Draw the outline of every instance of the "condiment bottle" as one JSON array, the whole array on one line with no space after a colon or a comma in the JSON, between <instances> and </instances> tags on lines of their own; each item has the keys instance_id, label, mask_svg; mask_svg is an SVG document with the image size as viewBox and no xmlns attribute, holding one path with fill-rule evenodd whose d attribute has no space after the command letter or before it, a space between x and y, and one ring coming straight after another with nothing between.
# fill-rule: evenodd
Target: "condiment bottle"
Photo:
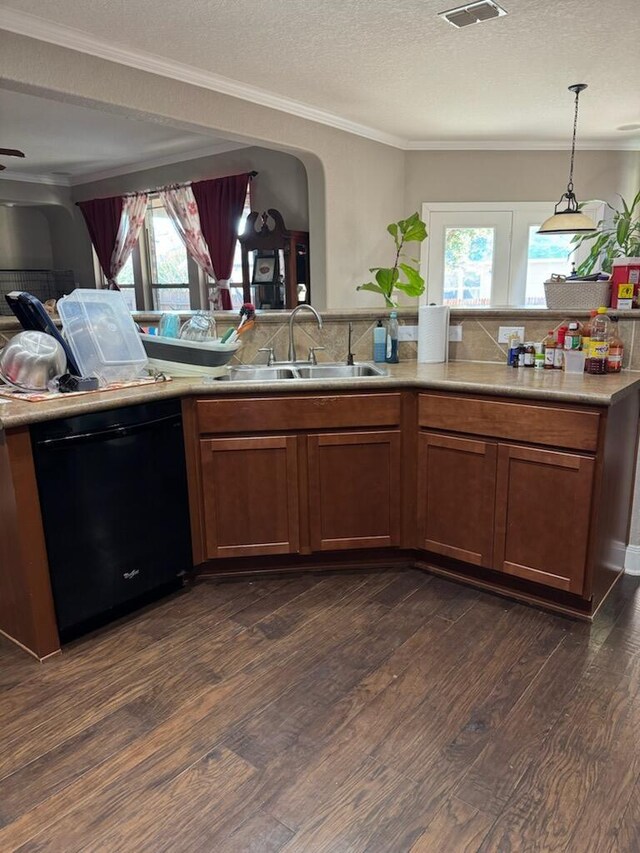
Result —
<instances>
[{"instance_id":1,"label":"condiment bottle","mask_svg":"<svg viewBox=\"0 0 640 853\"><path fill-rule=\"evenodd\" d=\"M622 367L624 345L622 340L619 335L618 317L611 317L611 336L609 342L609 350L607 360L607 373L617 373L621 371Z\"/></svg>"},{"instance_id":2,"label":"condiment bottle","mask_svg":"<svg viewBox=\"0 0 640 853\"><path fill-rule=\"evenodd\" d=\"M526 342L524 350L524 367L534 367L535 355L535 350L534 346L532 342Z\"/></svg>"},{"instance_id":3,"label":"condiment bottle","mask_svg":"<svg viewBox=\"0 0 640 853\"><path fill-rule=\"evenodd\" d=\"M535 353L534 360L534 369L545 369L545 361L544 346L542 342L534 344Z\"/></svg>"},{"instance_id":4,"label":"condiment bottle","mask_svg":"<svg viewBox=\"0 0 640 853\"><path fill-rule=\"evenodd\" d=\"M607 315L607 309L603 307L597 308L597 315L592 322L590 345L588 355L585 364L585 369L588 374L605 374L607 370L607 362L609 351L610 325L610 321Z\"/></svg>"},{"instance_id":5,"label":"condiment bottle","mask_svg":"<svg viewBox=\"0 0 640 853\"><path fill-rule=\"evenodd\" d=\"M579 323L575 321L570 322L564 338L564 350L579 350L581 345L581 331Z\"/></svg>"},{"instance_id":6,"label":"condiment bottle","mask_svg":"<svg viewBox=\"0 0 640 853\"><path fill-rule=\"evenodd\" d=\"M554 369L562 369L564 362L563 352L564 348L564 342L568 326L566 325L561 325L556 332L556 348L554 354Z\"/></svg>"},{"instance_id":7,"label":"condiment bottle","mask_svg":"<svg viewBox=\"0 0 640 853\"><path fill-rule=\"evenodd\" d=\"M554 359L556 347L556 342L553 330L549 330L547 336L543 339L544 361L544 369L549 370L554 368Z\"/></svg>"},{"instance_id":8,"label":"condiment bottle","mask_svg":"<svg viewBox=\"0 0 640 853\"><path fill-rule=\"evenodd\" d=\"M597 314L597 310L593 309L590 313L590 319L583 324L582 331L582 350L588 354L589 347L591 334L591 327L593 319Z\"/></svg>"}]
</instances>

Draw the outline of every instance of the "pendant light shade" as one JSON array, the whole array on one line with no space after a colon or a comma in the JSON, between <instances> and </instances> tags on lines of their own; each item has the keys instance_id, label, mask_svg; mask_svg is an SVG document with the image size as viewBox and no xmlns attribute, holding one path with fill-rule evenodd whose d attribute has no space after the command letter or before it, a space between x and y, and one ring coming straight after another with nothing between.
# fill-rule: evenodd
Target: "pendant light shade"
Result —
<instances>
[{"instance_id":1,"label":"pendant light shade","mask_svg":"<svg viewBox=\"0 0 640 853\"><path fill-rule=\"evenodd\" d=\"M590 217L580 211L573 185L573 176L578 110L579 93L587 88L587 84L575 84L567 88L575 94L575 105L569 181L566 190L556 205L554 214L543 223L537 233L543 234L566 233L589 233L597 230L596 225ZM564 209L559 209L564 204Z\"/></svg>"}]
</instances>

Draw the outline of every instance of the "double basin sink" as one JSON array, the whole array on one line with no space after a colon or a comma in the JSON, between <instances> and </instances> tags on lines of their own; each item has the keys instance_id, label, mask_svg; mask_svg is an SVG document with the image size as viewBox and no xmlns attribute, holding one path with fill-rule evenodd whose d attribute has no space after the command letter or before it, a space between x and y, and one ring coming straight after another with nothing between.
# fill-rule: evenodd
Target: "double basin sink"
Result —
<instances>
[{"instance_id":1,"label":"double basin sink","mask_svg":"<svg viewBox=\"0 0 640 853\"><path fill-rule=\"evenodd\" d=\"M354 378L368 378L379 377L389 375L384 367L368 363L359 363L351 365L340 363L326 363L314 365L306 362L300 363L277 364L272 366L261 366L251 365L229 368L228 373L218 379L229 381L251 381L255 382L294 379L331 379Z\"/></svg>"}]
</instances>

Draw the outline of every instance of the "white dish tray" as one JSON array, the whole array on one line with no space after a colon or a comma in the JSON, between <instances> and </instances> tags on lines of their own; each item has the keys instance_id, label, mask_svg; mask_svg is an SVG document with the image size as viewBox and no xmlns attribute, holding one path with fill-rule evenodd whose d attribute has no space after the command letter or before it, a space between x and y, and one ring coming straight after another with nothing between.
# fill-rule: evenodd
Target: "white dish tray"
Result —
<instances>
[{"instance_id":1,"label":"white dish tray","mask_svg":"<svg viewBox=\"0 0 640 853\"><path fill-rule=\"evenodd\" d=\"M155 335L141 334L141 339L149 360L149 366L170 376L218 376L226 373L226 365L242 345L240 341L230 344L218 341L196 342L172 338L160 337Z\"/></svg>"}]
</instances>

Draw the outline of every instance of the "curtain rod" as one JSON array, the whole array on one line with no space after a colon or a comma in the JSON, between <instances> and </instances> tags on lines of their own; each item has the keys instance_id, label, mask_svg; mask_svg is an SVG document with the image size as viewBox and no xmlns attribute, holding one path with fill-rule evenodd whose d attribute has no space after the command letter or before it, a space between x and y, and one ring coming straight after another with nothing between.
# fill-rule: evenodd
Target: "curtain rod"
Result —
<instances>
[{"instance_id":1,"label":"curtain rod","mask_svg":"<svg viewBox=\"0 0 640 853\"><path fill-rule=\"evenodd\" d=\"M158 187L141 191L136 191L125 193L121 193L122 197L133 197L152 194L167 190L187 187L192 185L193 181L190 181L182 183L173 183ZM250 180L254 178L258 175L258 171L250 171L248 174Z\"/></svg>"}]
</instances>

